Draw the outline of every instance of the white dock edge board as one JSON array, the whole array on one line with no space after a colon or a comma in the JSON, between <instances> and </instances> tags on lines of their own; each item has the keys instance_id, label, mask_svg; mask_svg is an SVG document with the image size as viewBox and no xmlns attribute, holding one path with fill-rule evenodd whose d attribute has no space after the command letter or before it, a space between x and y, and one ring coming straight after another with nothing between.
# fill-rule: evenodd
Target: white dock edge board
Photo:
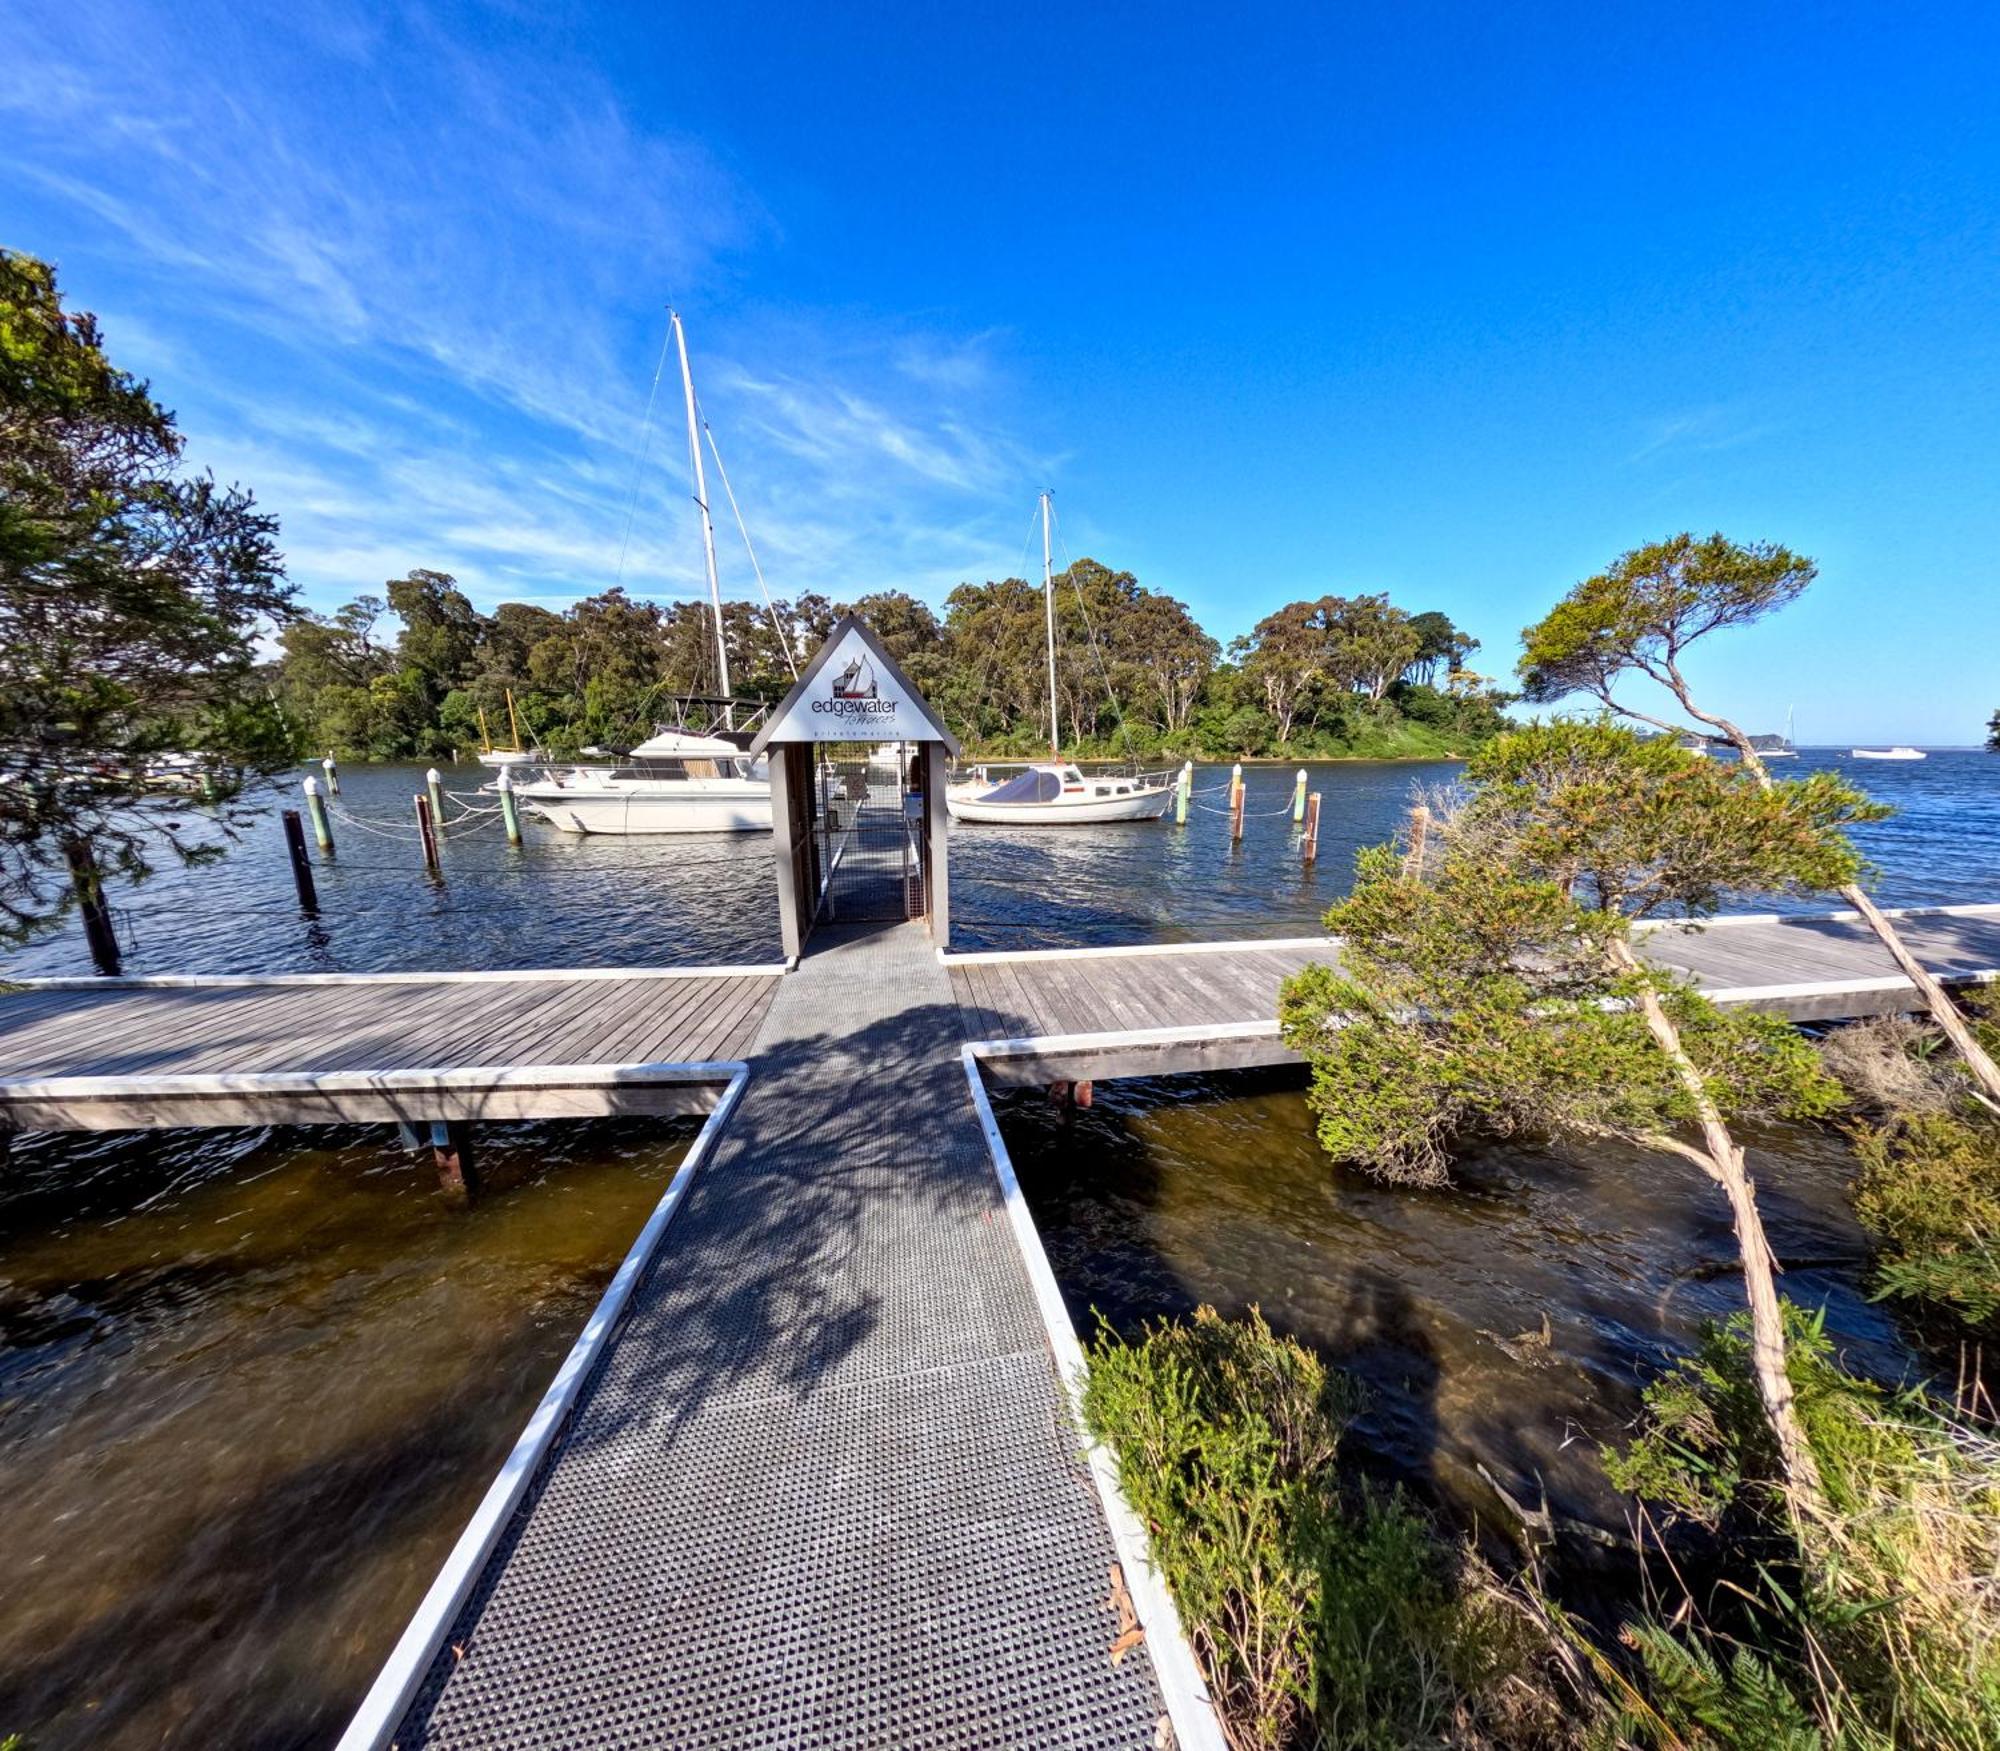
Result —
<instances>
[{"instance_id":1,"label":"white dock edge board","mask_svg":"<svg viewBox=\"0 0 2000 1751\"><path fill-rule=\"evenodd\" d=\"M258 974L7 977L0 975L0 995L7 989L54 990L90 990L321 987L364 985L625 981L671 978L718 978L781 976L795 965L790 961L738 966L698 966L645 969L608 969L600 968L453 971L398 971L363 973Z\"/></svg>"},{"instance_id":2,"label":"white dock edge board","mask_svg":"<svg viewBox=\"0 0 2000 1751\"><path fill-rule=\"evenodd\" d=\"M1123 1030L1010 1038L974 1043L981 1058L992 1057L1054 1055L1058 1053L1209 1041L1276 1037L1281 1025L1275 1019L1200 1023L1149 1029Z\"/></svg>"},{"instance_id":3,"label":"white dock edge board","mask_svg":"<svg viewBox=\"0 0 2000 1751\"><path fill-rule=\"evenodd\" d=\"M1100 946L1009 951L952 952L940 946L937 952L939 960L946 966L1059 959L1064 960L1079 959L1301 949L1326 949L1338 946L1338 939L1322 936Z\"/></svg>"},{"instance_id":4,"label":"white dock edge board","mask_svg":"<svg viewBox=\"0 0 2000 1751\"><path fill-rule=\"evenodd\" d=\"M391 1741L440 1647L552 1447L589 1376L609 1344L643 1272L657 1250L698 1169L729 1118L749 1077L748 1065L735 1061L705 1067L730 1072L728 1085L603 1295L337 1745L337 1751L382 1751Z\"/></svg>"},{"instance_id":5,"label":"white dock edge board","mask_svg":"<svg viewBox=\"0 0 2000 1751\"><path fill-rule=\"evenodd\" d=\"M1314 936L1011 950L955 952L939 947L938 958L945 966L1139 956L1166 956L1208 953L1338 949L1338 937ZM1805 925L1861 921L1861 914L1850 909L1821 913L1783 914L1722 914L1699 919L1641 919L1632 926L1638 932L1681 931L1696 935L1709 929L1756 925ZM1885 917L1918 920L1929 917L2000 917L2000 903L1973 903L1956 905L1884 908Z\"/></svg>"},{"instance_id":6,"label":"white dock edge board","mask_svg":"<svg viewBox=\"0 0 2000 1751\"><path fill-rule=\"evenodd\" d=\"M0 1079L0 1099L115 1099L123 1097L194 1097L220 1095L323 1094L596 1087L726 1082L741 1069L737 1061L424 1068L327 1072L309 1071Z\"/></svg>"},{"instance_id":7,"label":"white dock edge board","mask_svg":"<svg viewBox=\"0 0 2000 1751\"><path fill-rule=\"evenodd\" d=\"M1702 997L1719 1004L1738 1004L1915 990L1914 981L1900 973L1888 975L1859 977L1849 976L1823 981L1715 988L1700 987ZM1935 975L1947 987L2000 982L2000 969L1979 969Z\"/></svg>"},{"instance_id":8,"label":"white dock edge board","mask_svg":"<svg viewBox=\"0 0 2000 1751\"><path fill-rule=\"evenodd\" d=\"M1179 1751L1228 1751L1226 1738L1170 1593L1152 1563L1146 1530L1123 1495L1112 1455L1084 1431L1081 1398L1089 1367L1021 1190L978 1068L978 1058L1007 1043L966 1043L960 1055L1007 1214L1071 1408L1090 1470L1141 1626Z\"/></svg>"},{"instance_id":9,"label":"white dock edge board","mask_svg":"<svg viewBox=\"0 0 2000 1751\"><path fill-rule=\"evenodd\" d=\"M1844 909L1823 913L1782 914L1778 913L1724 914L1693 920L1671 919L1645 919L1635 921L1633 928L1638 931L1681 930L1697 933L1708 929L1756 925L1805 925L1834 922L1862 922L1862 914L1854 910ZM1883 915L1892 919L1920 919L1928 917L1979 917L2000 916L2000 903L1970 903L1954 905L1882 908Z\"/></svg>"}]
</instances>

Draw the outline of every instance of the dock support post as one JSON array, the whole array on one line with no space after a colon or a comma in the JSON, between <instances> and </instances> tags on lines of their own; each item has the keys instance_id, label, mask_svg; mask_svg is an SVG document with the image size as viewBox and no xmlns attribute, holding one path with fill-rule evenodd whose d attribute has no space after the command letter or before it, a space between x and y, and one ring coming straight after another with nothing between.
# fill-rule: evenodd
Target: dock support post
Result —
<instances>
[{"instance_id":1,"label":"dock support post","mask_svg":"<svg viewBox=\"0 0 2000 1751\"><path fill-rule=\"evenodd\" d=\"M940 948L948 948L950 938L950 891L948 857L948 815L945 799L947 776L945 769L946 750L942 743L928 740L921 744L924 776L923 826L928 870L927 893L930 935Z\"/></svg>"},{"instance_id":2,"label":"dock support post","mask_svg":"<svg viewBox=\"0 0 2000 1751\"><path fill-rule=\"evenodd\" d=\"M517 803L510 774L504 766L500 771L497 782L499 800L507 841L510 845L518 847L523 843Z\"/></svg>"},{"instance_id":3,"label":"dock support post","mask_svg":"<svg viewBox=\"0 0 2000 1751\"><path fill-rule=\"evenodd\" d=\"M1308 866L1315 864L1317 859L1321 798L1321 793L1313 792L1308 798L1302 847L1302 862Z\"/></svg>"},{"instance_id":4,"label":"dock support post","mask_svg":"<svg viewBox=\"0 0 2000 1751\"><path fill-rule=\"evenodd\" d=\"M1292 820L1295 825L1303 821L1306 809L1308 776L1306 770L1301 767L1296 774L1292 806Z\"/></svg>"},{"instance_id":5,"label":"dock support post","mask_svg":"<svg viewBox=\"0 0 2000 1751\"><path fill-rule=\"evenodd\" d=\"M118 976L121 971L120 951L98 869L89 843L80 837L65 841L64 851L90 951L99 972L108 976Z\"/></svg>"},{"instance_id":6,"label":"dock support post","mask_svg":"<svg viewBox=\"0 0 2000 1751\"><path fill-rule=\"evenodd\" d=\"M442 873L437 841L429 799L421 793L413 797L421 845L427 872L433 879L442 879Z\"/></svg>"},{"instance_id":7,"label":"dock support post","mask_svg":"<svg viewBox=\"0 0 2000 1751\"><path fill-rule=\"evenodd\" d=\"M432 1121L428 1128L440 1187L449 1197L468 1201L479 1189L470 1122L462 1120Z\"/></svg>"},{"instance_id":8,"label":"dock support post","mask_svg":"<svg viewBox=\"0 0 2000 1751\"><path fill-rule=\"evenodd\" d=\"M1233 766L1230 790L1230 835L1232 842L1240 841L1243 835L1243 826L1245 802L1245 790L1241 764Z\"/></svg>"},{"instance_id":9,"label":"dock support post","mask_svg":"<svg viewBox=\"0 0 2000 1751\"><path fill-rule=\"evenodd\" d=\"M329 793L336 796L340 794L340 788L337 761L330 751L321 763Z\"/></svg>"},{"instance_id":10,"label":"dock support post","mask_svg":"<svg viewBox=\"0 0 2000 1751\"><path fill-rule=\"evenodd\" d=\"M1193 764L1191 760L1184 762L1177 779L1174 810L1175 823L1182 826L1186 824L1193 780Z\"/></svg>"},{"instance_id":11,"label":"dock support post","mask_svg":"<svg viewBox=\"0 0 2000 1751\"><path fill-rule=\"evenodd\" d=\"M434 831L442 833L445 829L447 814L441 775L438 769L433 766L426 772L426 790L430 805Z\"/></svg>"},{"instance_id":12,"label":"dock support post","mask_svg":"<svg viewBox=\"0 0 2000 1751\"><path fill-rule=\"evenodd\" d=\"M1411 879L1421 877L1430 821L1430 812L1425 804L1418 803L1410 809L1408 846L1404 867L1405 877Z\"/></svg>"},{"instance_id":13,"label":"dock support post","mask_svg":"<svg viewBox=\"0 0 2000 1751\"><path fill-rule=\"evenodd\" d=\"M302 789L318 849L330 858L336 851L326 805L317 780L310 776L303 780Z\"/></svg>"},{"instance_id":14,"label":"dock support post","mask_svg":"<svg viewBox=\"0 0 2000 1751\"><path fill-rule=\"evenodd\" d=\"M296 809L282 810L283 829L291 868L301 907L308 913L316 915L318 911L316 888L307 849L300 814Z\"/></svg>"}]
</instances>

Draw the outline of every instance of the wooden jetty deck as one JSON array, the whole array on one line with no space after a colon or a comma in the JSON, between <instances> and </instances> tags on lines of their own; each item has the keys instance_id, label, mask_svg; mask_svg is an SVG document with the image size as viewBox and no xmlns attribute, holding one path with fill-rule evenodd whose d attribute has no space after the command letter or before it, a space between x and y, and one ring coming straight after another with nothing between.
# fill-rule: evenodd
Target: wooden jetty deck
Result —
<instances>
[{"instance_id":1,"label":"wooden jetty deck","mask_svg":"<svg viewBox=\"0 0 2000 1751\"><path fill-rule=\"evenodd\" d=\"M242 1124L503 1119L703 1110L753 1038L785 968L637 973L409 974L36 981L0 994L0 1125L20 1129L103 1129Z\"/></svg>"},{"instance_id":2,"label":"wooden jetty deck","mask_svg":"<svg viewBox=\"0 0 2000 1751\"><path fill-rule=\"evenodd\" d=\"M1240 1068L1297 1061L1279 1038L1274 1018L1279 984L1307 962L1335 957L1338 945L1323 937L1261 941L946 955L960 1027L992 1081L1026 1083ZM1687 974L1718 1002L1754 1005L1802 1021L1830 1021L1914 1008L1914 989L1855 914L1721 918L1695 932L1665 925L1645 932L1644 952L1651 960ZM1898 927L1918 957L1943 980L1964 983L2000 980L2000 905L1899 910Z\"/></svg>"},{"instance_id":3,"label":"wooden jetty deck","mask_svg":"<svg viewBox=\"0 0 2000 1751\"><path fill-rule=\"evenodd\" d=\"M722 1103L343 1742L343 1747L917 1745L1156 1746L1167 1714L1185 1751L1220 1744L1184 1643L1141 1565L1107 1477L1080 1455L1063 1377L1075 1344L985 1108L982 1082L1071 1080L1284 1061L1271 1013L1282 977L1337 947L1323 939L939 956L918 924L823 926L797 970L43 982L0 995L0 1124L71 1127L529 1116L698 1107ZM1720 920L1703 933L1652 932L1646 952L1695 976L1714 996L1816 1020L1912 1007L1912 992L1854 918ZM2000 977L2000 905L1903 912L1905 936L1941 977ZM1122 1620L1110 1603L1112 1564L1129 1574L1148 1632L1143 1654L1111 1658Z\"/></svg>"}]
</instances>

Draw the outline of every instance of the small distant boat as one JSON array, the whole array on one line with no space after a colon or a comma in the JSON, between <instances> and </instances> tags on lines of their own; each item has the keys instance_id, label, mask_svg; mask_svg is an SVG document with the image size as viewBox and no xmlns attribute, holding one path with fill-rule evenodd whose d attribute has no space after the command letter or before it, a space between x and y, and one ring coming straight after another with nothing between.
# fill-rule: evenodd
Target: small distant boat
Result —
<instances>
[{"instance_id":1,"label":"small distant boat","mask_svg":"<svg viewBox=\"0 0 2000 1751\"><path fill-rule=\"evenodd\" d=\"M479 763L494 768L517 768L540 764L544 758L539 750L527 748L522 743L518 719L511 690L507 690L505 695L513 744L510 748L494 748L483 708L477 710L483 746L478 754Z\"/></svg>"},{"instance_id":2,"label":"small distant boat","mask_svg":"<svg viewBox=\"0 0 2000 1751\"><path fill-rule=\"evenodd\" d=\"M1924 751L1907 745L1898 745L1887 749L1854 748L1850 750L1851 758L1886 761L1919 761L1927 757Z\"/></svg>"},{"instance_id":3,"label":"small distant boat","mask_svg":"<svg viewBox=\"0 0 2000 1751\"><path fill-rule=\"evenodd\" d=\"M1757 746L1757 752L1762 760L1798 758L1794 735L1794 723L1795 707L1788 708L1786 729L1782 741L1770 746ZM1758 740L1753 737L1753 744Z\"/></svg>"}]
</instances>

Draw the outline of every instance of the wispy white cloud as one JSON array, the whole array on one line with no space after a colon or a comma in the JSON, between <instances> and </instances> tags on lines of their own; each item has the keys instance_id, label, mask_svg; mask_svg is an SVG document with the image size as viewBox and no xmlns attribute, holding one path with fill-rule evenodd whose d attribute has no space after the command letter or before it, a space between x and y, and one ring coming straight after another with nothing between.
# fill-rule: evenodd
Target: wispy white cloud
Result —
<instances>
[{"instance_id":1,"label":"wispy white cloud","mask_svg":"<svg viewBox=\"0 0 2000 1751\"><path fill-rule=\"evenodd\" d=\"M83 256L104 298L111 349L137 348L163 400L181 409L194 461L249 484L280 515L294 575L321 607L420 564L454 571L479 598L567 598L614 582L665 596L703 588L670 364L634 501L640 420L670 292L697 307L692 332L703 396L774 589L848 594L892 585L937 594L960 578L1003 566L1016 507L1041 473L1027 447L1006 431L1003 336L941 332L909 318L729 304L778 230L773 216L697 142L634 123L598 70L569 60L558 31L525 14L459 34L425 11L315 5L306 17L198 2L192 11L88 0L23 22L0 78L0 219L14 245ZM727 587L755 588L723 513Z\"/></svg>"},{"instance_id":2,"label":"wispy white cloud","mask_svg":"<svg viewBox=\"0 0 2000 1751\"><path fill-rule=\"evenodd\" d=\"M1675 457L1737 449L1771 435L1780 428L1768 419L1751 417L1743 408L1724 403L1686 409L1648 423L1642 428L1637 445L1627 457L1628 465L1649 462L1667 455Z\"/></svg>"}]
</instances>

